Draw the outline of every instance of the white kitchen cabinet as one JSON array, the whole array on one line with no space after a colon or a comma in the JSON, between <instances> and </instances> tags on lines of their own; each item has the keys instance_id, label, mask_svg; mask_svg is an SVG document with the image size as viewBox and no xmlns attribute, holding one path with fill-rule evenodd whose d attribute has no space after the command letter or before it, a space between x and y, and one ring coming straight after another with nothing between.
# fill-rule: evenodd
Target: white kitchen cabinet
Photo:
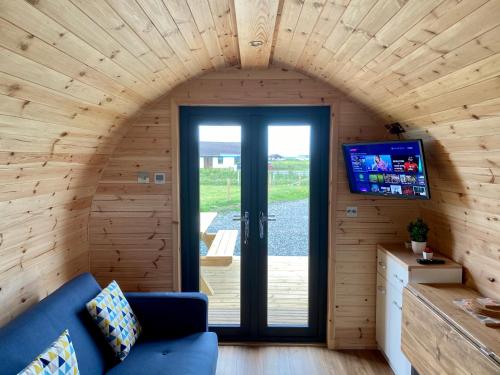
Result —
<instances>
[{"instance_id":1,"label":"white kitchen cabinet","mask_svg":"<svg viewBox=\"0 0 500 375\"><path fill-rule=\"evenodd\" d=\"M411 365L401 350L402 293L405 286L409 283L462 283L462 266L439 254L435 254L435 258L444 259L446 264L438 265L421 265L416 262L417 256L413 254L411 250L405 248L403 244L378 244L377 250L376 327L376 338L379 348L385 355L392 369L396 375L411 375Z\"/></svg>"}]
</instances>

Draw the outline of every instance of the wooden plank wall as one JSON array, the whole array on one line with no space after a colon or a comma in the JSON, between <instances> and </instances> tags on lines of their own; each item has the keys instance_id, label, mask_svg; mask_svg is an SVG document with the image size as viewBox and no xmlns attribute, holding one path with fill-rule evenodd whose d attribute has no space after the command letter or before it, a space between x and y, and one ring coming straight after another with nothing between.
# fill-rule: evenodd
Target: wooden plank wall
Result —
<instances>
[{"instance_id":1,"label":"wooden plank wall","mask_svg":"<svg viewBox=\"0 0 500 375\"><path fill-rule=\"evenodd\" d=\"M0 212L0 306L0 325L80 271L88 269L86 230L92 197L102 169L127 128L120 126L137 110L189 78L214 69L241 64L234 0L117 0L95 1L73 0L0 0ZM362 0L310 1L282 0L261 2L257 14L265 14L275 29L266 28L266 52L272 65L306 72L328 82L379 113L384 122L398 120L408 127L407 137L423 137L428 148L434 199L422 205L421 214L432 224L431 242L466 267L466 282L488 295L499 296L499 146L500 0ZM399 202L355 200L365 221L342 220L341 213L352 197L346 193L341 165L334 176L338 176L338 224L336 242L339 260L335 283L338 293L338 324L330 335L338 346L355 347L373 344L373 299L351 292L364 290L358 283L371 283L374 241L402 238ZM206 100L231 102L290 101L312 104L334 100L337 109L335 145L345 139L376 139L383 135L370 116L358 118L358 108L329 89L292 73L278 79L274 68L257 77L239 72L225 82L224 73L182 86L195 98L210 89ZM144 128L158 130L158 144L149 147L149 136L129 135L130 149L120 148L122 159L112 161L117 169L134 170L125 159L171 149L167 135L159 130L170 121L165 107ZM172 208L163 208L134 231L160 229L151 255L175 239L175 232L167 233ZM156 261L147 275L168 275L176 270L167 265L170 259L153 257L145 262ZM116 194L111 184L123 185L127 177L106 174L110 195L99 184L99 203ZM119 216L111 224L103 214L101 227L91 224L91 230L127 230L127 219ZM169 191L135 192L129 182L125 193L163 198L171 196ZM366 264L349 266L352 248L357 249ZM139 287L134 269L123 272ZM143 211L138 197L134 214L139 216L150 209ZM100 259L104 268L110 270L110 259ZM143 165L153 168L154 156ZM99 271L103 281L112 273ZM251 51L246 44L243 48L252 60ZM158 287L173 287L171 281ZM336 165L342 160L335 154Z\"/></svg>"},{"instance_id":2,"label":"wooden plank wall","mask_svg":"<svg viewBox=\"0 0 500 375\"><path fill-rule=\"evenodd\" d=\"M71 48L98 53L68 32L67 39L73 39L73 48L64 42L55 47L56 43L49 29L52 25L57 29L55 22L25 2L1 1L0 6L0 258L0 326L74 276L89 269L87 232L90 206L102 169L122 132L119 125L145 101L136 91L126 89L107 75L78 61Z\"/></svg>"},{"instance_id":3,"label":"wooden plank wall","mask_svg":"<svg viewBox=\"0 0 500 375\"><path fill-rule=\"evenodd\" d=\"M432 199L421 205L421 214L431 227L430 244L465 266L465 283L487 296L500 298L500 111L499 88L495 97L485 98L484 82L476 82L472 81L452 92L432 92L416 101L415 106L422 106L423 110L414 110L400 118L407 128L406 138L423 138L427 154ZM444 104L425 107L424 102L433 103L439 102ZM500 63L495 68L500 75Z\"/></svg>"},{"instance_id":4,"label":"wooden plank wall","mask_svg":"<svg viewBox=\"0 0 500 375\"><path fill-rule=\"evenodd\" d=\"M143 105L168 91L179 82L202 72L239 63L235 32L234 15L229 1L214 1L164 2L155 0L99 1L73 0L0 0L0 307L0 326L73 276L88 269L88 216L93 196L103 167L127 128L120 126ZM214 18L206 17L213 10ZM182 20L178 26L175 20Z\"/></svg>"},{"instance_id":5,"label":"wooden plank wall","mask_svg":"<svg viewBox=\"0 0 500 375\"><path fill-rule=\"evenodd\" d=\"M335 261L333 265L334 290L333 303L330 307L333 311L333 324L328 336L334 338L333 342L334 348L363 348L373 346L375 341L375 318L376 244L383 242L402 242L407 240L406 224L418 216L418 203L414 201L400 200L388 198L379 199L350 193L345 169L343 156L339 150L336 173L337 191L333 198L335 207L333 252ZM363 141L388 139L380 122L375 120L373 114L360 110L359 106L351 102L341 102L338 127L339 131L339 144L355 141ZM358 218L346 218L345 211L348 206L358 206Z\"/></svg>"},{"instance_id":6,"label":"wooden plank wall","mask_svg":"<svg viewBox=\"0 0 500 375\"><path fill-rule=\"evenodd\" d=\"M423 138L426 146L433 200L421 205L421 214L431 225L430 243L465 266L465 282L491 297L500 297L500 187L499 183L500 63L500 1L494 0L387 0L320 2L323 7L312 7L310 3L284 0L272 61L317 76L369 106L388 122L399 121L407 126L406 138Z\"/></svg>"},{"instance_id":7,"label":"wooden plank wall","mask_svg":"<svg viewBox=\"0 0 500 375\"><path fill-rule=\"evenodd\" d=\"M466 267L465 282L489 296L500 297L500 187L499 183L500 61L500 0L433 0L343 1L325 2L314 10L308 2L297 3L291 0L284 0L272 62L304 71L320 78L366 104L388 122L399 121L407 126L406 138L423 138L427 150L433 199L421 205L421 215L431 224L431 243Z\"/></svg>"},{"instance_id":8,"label":"wooden plank wall","mask_svg":"<svg viewBox=\"0 0 500 375\"><path fill-rule=\"evenodd\" d=\"M330 262L329 343L331 347L346 348L375 347L375 243L402 240L406 235L404 226L409 219L417 215L417 206L407 201L384 199L379 200L349 194L339 143L352 141L381 139L386 135L376 116L351 101L335 89L297 73L274 69L269 71L251 72L236 70L208 74L199 79L188 81L147 109L137 118L111 158L100 182L93 202L90 222L91 270L103 284L115 279L127 290L170 290L175 286L173 264L176 258L172 239L173 221L178 220L171 214L176 197L172 195L172 152L176 145L170 137L173 124L171 106L182 104L222 104L257 105L264 104L331 105L334 111L333 123L332 186L333 193L331 231L333 242L331 247ZM137 171L167 170L167 185L140 185L135 182ZM345 218L345 208L352 205L359 207L357 219Z\"/></svg>"},{"instance_id":9,"label":"wooden plank wall","mask_svg":"<svg viewBox=\"0 0 500 375\"><path fill-rule=\"evenodd\" d=\"M423 138L426 147L432 198L421 205L421 215L431 224L430 243L465 267L465 282L487 296L500 298L500 137L500 2L491 0L418 2L409 0L399 11L394 1L391 12L395 14L356 52L353 43L364 34L349 31L350 37L331 34L316 58L329 57L329 63L317 61L315 72L337 87L366 103L387 122L399 121L407 128L406 138ZM349 12L352 1L340 17L351 22L356 30L362 31L367 23L373 25L373 16L383 3L378 2L370 9ZM376 46L383 41L386 47Z\"/></svg>"},{"instance_id":10,"label":"wooden plank wall","mask_svg":"<svg viewBox=\"0 0 500 375\"><path fill-rule=\"evenodd\" d=\"M143 111L130 125L129 130L116 149L103 173L93 200L89 226L91 271L101 284L105 285L113 280L117 280L124 291L142 291L173 290L172 229L172 168L170 126L170 101L166 97ZM153 184L153 175L155 171L167 172L166 185ZM137 184L137 175L138 171L149 171L151 184Z\"/></svg>"}]
</instances>

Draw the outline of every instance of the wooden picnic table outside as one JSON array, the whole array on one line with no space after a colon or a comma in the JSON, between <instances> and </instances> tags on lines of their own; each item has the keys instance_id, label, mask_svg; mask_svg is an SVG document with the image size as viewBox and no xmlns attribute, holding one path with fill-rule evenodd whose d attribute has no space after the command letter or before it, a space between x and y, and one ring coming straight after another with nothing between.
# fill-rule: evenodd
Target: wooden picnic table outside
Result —
<instances>
[{"instance_id":1,"label":"wooden picnic table outside","mask_svg":"<svg viewBox=\"0 0 500 375\"><path fill-rule=\"evenodd\" d=\"M227 230L219 230L215 233L209 233L208 230L213 221L217 217L217 212L200 212L200 240L204 242L207 247L207 254L203 256L200 256L200 265L205 267L210 266L223 266L228 267L232 262L238 234L238 230L229 229ZM213 289L207 281L204 272L203 268L200 267L200 289L208 295L213 295Z\"/></svg>"},{"instance_id":2,"label":"wooden picnic table outside","mask_svg":"<svg viewBox=\"0 0 500 375\"><path fill-rule=\"evenodd\" d=\"M217 212L200 212L200 234L203 233L207 232L208 229L211 224L216 217L217 216Z\"/></svg>"},{"instance_id":3,"label":"wooden picnic table outside","mask_svg":"<svg viewBox=\"0 0 500 375\"><path fill-rule=\"evenodd\" d=\"M208 229L217 216L217 212L200 212L200 239L201 239L209 249L212 242L215 237L215 233L210 233L209 234Z\"/></svg>"},{"instance_id":4,"label":"wooden picnic table outside","mask_svg":"<svg viewBox=\"0 0 500 375\"><path fill-rule=\"evenodd\" d=\"M200 212L200 238L209 249L212 242L215 237L215 234L208 233L208 229L217 216L217 212ZM208 295L213 295L213 290L208 283L204 276L203 272L200 267L200 290Z\"/></svg>"}]
</instances>

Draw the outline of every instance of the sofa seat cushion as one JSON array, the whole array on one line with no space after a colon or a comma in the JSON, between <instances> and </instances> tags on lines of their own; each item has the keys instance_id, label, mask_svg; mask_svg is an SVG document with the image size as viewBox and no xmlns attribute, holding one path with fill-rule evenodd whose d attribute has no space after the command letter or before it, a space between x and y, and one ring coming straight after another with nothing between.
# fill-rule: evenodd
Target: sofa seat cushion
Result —
<instances>
[{"instance_id":1,"label":"sofa seat cushion","mask_svg":"<svg viewBox=\"0 0 500 375\"><path fill-rule=\"evenodd\" d=\"M139 340L130 352L126 359L111 369L107 374L117 375L140 374L183 375L214 375L216 370L218 346L216 334L211 332L204 332L190 335L185 337L173 339L157 339Z\"/></svg>"}]
</instances>

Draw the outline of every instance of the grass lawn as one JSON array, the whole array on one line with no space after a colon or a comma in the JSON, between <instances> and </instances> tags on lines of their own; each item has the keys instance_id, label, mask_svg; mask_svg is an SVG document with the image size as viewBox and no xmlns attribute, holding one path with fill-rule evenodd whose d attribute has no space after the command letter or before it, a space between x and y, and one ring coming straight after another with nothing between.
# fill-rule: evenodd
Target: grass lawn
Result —
<instances>
[{"instance_id":1,"label":"grass lawn","mask_svg":"<svg viewBox=\"0 0 500 375\"><path fill-rule=\"evenodd\" d=\"M201 212L212 211L220 212L240 209L240 172L232 169L217 169L205 168L207 169L200 169L200 207ZM269 192L269 202L290 201L305 199L309 196L309 182L308 177L309 165L309 161L303 160L288 159L288 160L273 161L269 162L269 181L271 181Z\"/></svg>"},{"instance_id":2,"label":"grass lawn","mask_svg":"<svg viewBox=\"0 0 500 375\"><path fill-rule=\"evenodd\" d=\"M299 160L291 159L293 160L288 159L290 160L272 161L270 162L272 171L273 170L287 170L291 171L295 170L306 171L309 169L309 161L307 160Z\"/></svg>"},{"instance_id":3,"label":"grass lawn","mask_svg":"<svg viewBox=\"0 0 500 375\"><path fill-rule=\"evenodd\" d=\"M240 207L240 187L231 186L230 196L226 186L200 185L200 194L201 198L200 203L200 211L204 212L211 211L221 212L225 211L238 210ZM269 194L269 202L290 201L305 199L309 196L309 186L305 184L300 186L294 185L275 185L271 187Z\"/></svg>"}]
</instances>

